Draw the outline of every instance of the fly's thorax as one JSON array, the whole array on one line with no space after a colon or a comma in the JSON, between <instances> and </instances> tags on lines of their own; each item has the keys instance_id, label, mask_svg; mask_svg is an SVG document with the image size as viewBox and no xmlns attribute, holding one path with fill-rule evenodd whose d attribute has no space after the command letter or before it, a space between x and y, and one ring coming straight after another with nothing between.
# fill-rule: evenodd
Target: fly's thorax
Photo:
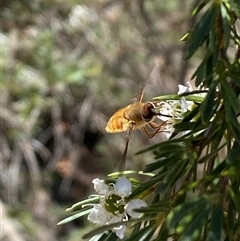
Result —
<instances>
[{"instance_id":1,"label":"fly's thorax","mask_svg":"<svg viewBox=\"0 0 240 241\"><path fill-rule=\"evenodd\" d=\"M133 103L130 107L128 111L127 113L126 111L126 118L130 120L131 121L135 122L136 124L142 121L143 121L142 114L141 115L143 104L144 103L137 102L135 103Z\"/></svg>"}]
</instances>

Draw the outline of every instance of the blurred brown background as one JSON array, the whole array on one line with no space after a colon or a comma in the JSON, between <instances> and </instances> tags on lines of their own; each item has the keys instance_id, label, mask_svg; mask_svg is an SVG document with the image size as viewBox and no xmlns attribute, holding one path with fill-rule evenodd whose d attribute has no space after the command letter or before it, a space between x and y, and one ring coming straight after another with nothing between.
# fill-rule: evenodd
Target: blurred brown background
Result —
<instances>
[{"instance_id":1,"label":"blurred brown background","mask_svg":"<svg viewBox=\"0 0 240 241\"><path fill-rule=\"evenodd\" d=\"M70 241L81 240L81 234L92 228L85 219L80 219L63 226L56 226L57 222L67 216L65 209L74 203L88 196L92 191L91 180L95 177L103 177L114 170L121 159L124 148L126 134L106 134L105 129L106 123L112 114L118 109L132 103L152 66L155 66L149 77L145 90L144 100L149 100L155 96L177 92L177 84L183 84L190 79L192 68L198 62L197 58L188 63L183 61L185 43L179 41L193 23L189 19L194 2L167 0L161 1L153 0L94 0L90 1L36 0L1 1L1 108L0 112L1 168L1 220L2 229L0 241L49 241L59 240ZM134 153L161 139L161 134L150 140L141 131L135 131L132 136L127 157L127 169L142 170L150 154L134 157Z\"/></svg>"}]
</instances>

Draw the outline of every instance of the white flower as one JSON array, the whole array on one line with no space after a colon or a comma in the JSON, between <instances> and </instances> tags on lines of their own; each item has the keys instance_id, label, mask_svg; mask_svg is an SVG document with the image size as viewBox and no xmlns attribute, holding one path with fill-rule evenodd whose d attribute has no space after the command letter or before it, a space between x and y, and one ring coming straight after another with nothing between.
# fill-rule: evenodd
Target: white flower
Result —
<instances>
[{"instance_id":1,"label":"white flower","mask_svg":"<svg viewBox=\"0 0 240 241\"><path fill-rule=\"evenodd\" d=\"M161 129L162 133L163 132L167 139L169 138L174 131L174 129L173 125L180 122L181 121L183 117L183 113L181 108L181 104L179 100L170 100L166 101L163 101L160 103L161 105L158 117L161 121L165 122Z\"/></svg>"},{"instance_id":2,"label":"white flower","mask_svg":"<svg viewBox=\"0 0 240 241\"><path fill-rule=\"evenodd\" d=\"M120 225L120 226L113 229L117 236L121 239L125 238L124 237L124 234L126 230L126 226L124 225Z\"/></svg>"},{"instance_id":3,"label":"white flower","mask_svg":"<svg viewBox=\"0 0 240 241\"><path fill-rule=\"evenodd\" d=\"M189 87L187 87L183 85L179 84L178 87L179 89L178 94L182 94L186 92L188 88Z\"/></svg>"},{"instance_id":4,"label":"white flower","mask_svg":"<svg viewBox=\"0 0 240 241\"><path fill-rule=\"evenodd\" d=\"M119 177L115 184L115 190L117 194L123 197L124 197L128 196L131 192L132 190L132 186L130 181L125 177Z\"/></svg>"},{"instance_id":5,"label":"white flower","mask_svg":"<svg viewBox=\"0 0 240 241\"><path fill-rule=\"evenodd\" d=\"M102 225L106 224L109 220L109 217L107 212L104 208L103 209L101 204L95 204L92 209L89 215L88 214L88 219L89 221L94 223L98 225Z\"/></svg>"},{"instance_id":6,"label":"white flower","mask_svg":"<svg viewBox=\"0 0 240 241\"><path fill-rule=\"evenodd\" d=\"M126 210L129 215L134 218L139 218L141 214L142 213L135 212L134 209L138 209L142 207L146 207L147 205L143 200L139 199L134 199L136 200L131 200L127 205Z\"/></svg>"},{"instance_id":7,"label":"white flower","mask_svg":"<svg viewBox=\"0 0 240 241\"><path fill-rule=\"evenodd\" d=\"M185 97L181 97L180 100L171 100L163 101L159 103L159 114L158 118L164 122L165 122L161 130L165 135L167 139L169 138L174 131L174 129L173 125L180 122L183 118L185 113L190 109L190 105L192 105L192 102L188 101L187 102ZM178 93L179 95L184 93L187 91L192 91L192 88L189 82L187 82L188 86L187 88L186 86L179 84L178 87L179 88Z\"/></svg>"},{"instance_id":8,"label":"white flower","mask_svg":"<svg viewBox=\"0 0 240 241\"><path fill-rule=\"evenodd\" d=\"M105 195L109 193L109 188L107 184L105 184L104 180L102 180L98 178L94 179L93 179L92 183L94 184L94 189L100 194L101 194Z\"/></svg>"},{"instance_id":9,"label":"white flower","mask_svg":"<svg viewBox=\"0 0 240 241\"><path fill-rule=\"evenodd\" d=\"M180 98L181 108L183 113L187 112L188 108L188 104L185 98L186 97L182 97ZM179 90L178 93L179 95L185 93L188 89L189 88L183 85L179 84L178 86Z\"/></svg>"},{"instance_id":10,"label":"white flower","mask_svg":"<svg viewBox=\"0 0 240 241\"><path fill-rule=\"evenodd\" d=\"M94 188L99 195L100 199L100 203L96 204L92 204L93 208L88 216L88 220L98 225L105 225L122 221L128 220L128 215L134 218L138 218L141 214L134 211L134 209L138 209L142 207L146 207L147 205L143 200L139 199L134 199L127 203L125 198L131 194L132 190L132 186L130 181L125 177L119 177L115 184L111 184L109 185L105 184L104 180L97 178L93 180ZM126 228L125 224L115 227L111 230L121 239L123 239Z\"/></svg>"}]
</instances>

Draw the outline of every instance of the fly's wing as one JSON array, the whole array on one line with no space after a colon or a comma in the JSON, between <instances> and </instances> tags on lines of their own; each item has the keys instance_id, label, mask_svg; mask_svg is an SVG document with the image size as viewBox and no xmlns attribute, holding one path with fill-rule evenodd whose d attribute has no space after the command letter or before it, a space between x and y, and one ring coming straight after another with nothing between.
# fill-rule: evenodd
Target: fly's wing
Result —
<instances>
[{"instance_id":1,"label":"fly's wing","mask_svg":"<svg viewBox=\"0 0 240 241\"><path fill-rule=\"evenodd\" d=\"M146 85L151 73L153 70L155 66L155 63L151 68L146 77L144 82L141 86L139 90L138 95L136 101L137 102L142 102L143 97L144 93L144 90Z\"/></svg>"},{"instance_id":2,"label":"fly's wing","mask_svg":"<svg viewBox=\"0 0 240 241\"><path fill-rule=\"evenodd\" d=\"M120 161L119 169L120 171L124 170L125 165L126 161L126 159L129 143L132 132L135 126L134 123L130 123L130 124L127 135L126 139L126 143L123 155L123 158L121 162ZM135 102L137 102L141 103L143 98L144 92L145 87L150 75L153 70L155 66L156 65L153 65L147 75L144 82L141 86L140 88L136 99Z\"/></svg>"}]
</instances>

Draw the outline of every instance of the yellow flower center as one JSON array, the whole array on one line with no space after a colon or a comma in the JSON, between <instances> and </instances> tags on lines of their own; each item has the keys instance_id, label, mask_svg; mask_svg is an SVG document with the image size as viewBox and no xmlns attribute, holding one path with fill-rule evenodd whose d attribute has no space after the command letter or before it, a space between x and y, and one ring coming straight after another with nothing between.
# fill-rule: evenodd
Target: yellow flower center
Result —
<instances>
[{"instance_id":1,"label":"yellow flower center","mask_svg":"<svg viewBox=\"0 0 240 241\"><path fill-rule=\"evenodd\" d=\"M110 194L105 200L105 209L109 212L115 215L118 215L124 213L124 200L118 195L114 193L112 194Z\"/></svg>"}]
</instances>

